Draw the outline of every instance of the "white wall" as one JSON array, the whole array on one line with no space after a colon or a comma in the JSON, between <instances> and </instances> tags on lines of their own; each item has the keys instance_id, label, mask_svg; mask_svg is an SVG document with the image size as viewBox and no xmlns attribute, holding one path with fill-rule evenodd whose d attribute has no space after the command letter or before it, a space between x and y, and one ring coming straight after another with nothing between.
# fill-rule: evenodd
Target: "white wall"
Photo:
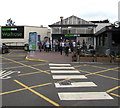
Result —
<instances>
[{"instance_id":1,"label":"white wall","mask_svg":"<svg viewBox=\"0 0 120 108\"><path fill-rule=\"evenodd\" d=\"M1 25L0 28L0 43L2 43L1 36Z\"/></svg>"}]
</instances>

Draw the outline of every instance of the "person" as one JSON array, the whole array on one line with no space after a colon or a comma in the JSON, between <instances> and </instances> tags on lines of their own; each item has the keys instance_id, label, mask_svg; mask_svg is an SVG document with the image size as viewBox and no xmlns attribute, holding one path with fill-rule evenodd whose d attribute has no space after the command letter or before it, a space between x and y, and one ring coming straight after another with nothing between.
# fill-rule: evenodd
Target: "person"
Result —
<instances>
[{"instance_id":1,"label":"person","mask_svg":"<svg viewBox=\"0 0 120 108\"><path fill-rule=\"evenodd\" d=\"M62 56L62 43L61 41L59 45L60 53Z\"/></svg>"},{"instance_id":2,"label":"person","mask_svg":"<svg viewBox=\"0 0 120 108\"><path fill-rule=\"evenodd\" d=\"M65 45L65 55L68 56L69 56L69 49L70 45L69 40L66 40Z\"/></svg>"},{"instance_id":3,"label":"person","mask_svg":"<svg viewBox=\"0 0 120 108\"><path fill-rule=\"evenodd\" d=\"M73 52L74 52L76 48L76 42L74 41L72 42Z\"/></svg>"},{"instance_id":4,"label":"person","mask_svg":"<svg viewBox=\"0 0 120 108\"><path fill-rule=\"evenodd\" d=\"M40 41L38 41L38 46L40 53L42 50L42 42Z\"/></svg>"},{"instance_id":5,"label":"person","mask_svg":"<svg viewBox=\"0 0 120 108\"><path fill-rule=\"evenodd\" d=\"M110 53L110 63L115 62L115 53L116 52L112 51Z\"/></svg>"},{"instance_id":6,"label":"person","mask_svg":"<svg viewBox=\"0 0 120 108\"><path fill-rule=\"evenodd\" d=\"M55 52L55 48L56 42L57 41L53 40L53 47L52 45L53 49L53 52Z\"/></svg>"},{"instance_id":7,"label":"person","mask_svg":"<svg viewBox=\"0 0 120 108\"><path fill-rule=\"evenodd\" d=\"M45 46L46 44L46 52L50 52L49 51L50 44L49 41L46 41Z\"/></svg>"},{"instance_id":8,"label":"person","mask_svg":"<svg viewBox=\"0 0 120 108\"><path fill-rule=\"evenodd\" d=\"M96 50L95 52L95 50L91 50L92 55L93 59L93 62L97 62Z\"/></svg>"},{"instance_id":9,"label":"person","mask_svg":"<svg viewBox=\"0 0 120 108\"><path fill-rule=\"evenodd\" d=\"M64 41L62 41L61 40L60 45L59 47L60 51L61 56L64 49Z\"/></svg>"}]
</instances>

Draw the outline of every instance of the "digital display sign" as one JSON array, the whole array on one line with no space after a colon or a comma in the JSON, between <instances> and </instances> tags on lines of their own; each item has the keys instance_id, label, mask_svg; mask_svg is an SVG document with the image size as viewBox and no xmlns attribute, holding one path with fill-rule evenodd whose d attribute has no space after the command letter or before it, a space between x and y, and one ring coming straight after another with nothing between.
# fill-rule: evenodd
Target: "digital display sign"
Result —
<instances>
[{"instance_id":1,"label":"digital display sign","mask_svg":"<svg viewBox=\"0 0 120 108\"><path fill-rule=\"evenodd\" d=\"M17 39L15 38L20 39L24 38L24 26L2 26L1 29L1 38L4 39Z\"/></svg>"},{"instance_id":2,"label":"digital display sign","mask_svg":"<svg viewBox=\"0 0 120 108\"><path fill-rule=\"evenodd\" d=\"M80 36L80 34L66 34L63 36L67 37L71 37L71 36L75 37L76 36Z\"/></svg>"}]
</instances>

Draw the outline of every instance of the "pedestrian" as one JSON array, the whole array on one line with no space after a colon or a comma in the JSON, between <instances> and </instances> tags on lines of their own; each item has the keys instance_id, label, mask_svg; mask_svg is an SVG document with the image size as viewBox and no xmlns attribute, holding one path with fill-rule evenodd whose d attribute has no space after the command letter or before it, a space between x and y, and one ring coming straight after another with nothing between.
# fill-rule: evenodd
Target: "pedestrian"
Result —
<instances>
[{"instance_id":1,"label":"pedestrian","mask_svg":"<svg viewBox=\"0 0 120 108\"><path fill-rule=\"evenodd\" d=\"M55 48L56 42L57 41L53 40L53 45L52 43L53 51L54 52L55 52Z\"/></svg>"},{"instance_id":2,"label":"pedestrian","mask_svg":"<svg viewBox=\"0 0 120 108\"><path fill-rule=\"evenodd\" d=\"M70 45L69 40L66 40L65 45L65 55L68 56L69 56L69 51Z\"/></svg>"},{"instance_id":3,"label":"pedestrian","mask_svg":"<svg viewBox=\"0 0 120 108\"><path fill-rule=\"evenodd\" d=\"M62 55L62 42L60 42L59 45L60 54Z\"/></svg>"},{"instance_id":4,"label":"pedestrian","mask_svg":"<svg viewBox=\"0 0 120 108\"><path fill-rule=\"evenodd\" d=\"M59 45L60 54L62 55L62 53L64 50L64 41L61 41Z\"/></svg>"},{"instance_id":5,"label":"pedestrian","mask_svg":"<svg viewBox=\"0 0 120 108\"><path fill-rule=\"evenodd\" d=\"M112 51L110 53L110 63L115 62L115 53L116 52Z\"/></svg>"},{"instance_id":6,"label":"pedestrian","mask_svg":"<svg viewBox=\"0 0 120 108\"><path fill-rule=\"evenodd\" d=\"M50 44L48 40L45 44L46 46L46 52L50 52L49 51Z\"/></svg>"},{"instance_id":7,"label":"pedestrian","mask_svg":"<svg viewBox=\"0 0 120 108\"><path fill-rule=\"evenodd\" d=\"M40 41L38 41L38 46L40 53L42 50L42 42Z\"/></svg>"},{"instance_id":8,"label":"pedestrian","mask_svg":"<svg viewBox=\"0 0 120 108\"><path fill-rule=\"evenodd\" d=\"M76 48L76 42L74 41L73 40L72 45L73 51L71 52L74 52Z\"/></svg>"}]
</instances>

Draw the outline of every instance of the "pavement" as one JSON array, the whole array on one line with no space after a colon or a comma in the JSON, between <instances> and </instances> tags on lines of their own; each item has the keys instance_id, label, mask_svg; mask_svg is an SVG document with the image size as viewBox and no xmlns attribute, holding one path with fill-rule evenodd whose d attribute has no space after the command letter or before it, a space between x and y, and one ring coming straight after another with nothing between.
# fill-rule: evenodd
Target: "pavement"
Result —
<instances>
[{"instance_id":1,"label":"pavement","mask_svg":"<svg viewBox=\"0 0 120 108\"><path fill-rule=\"evenodd\" d=\"M49 62L54 63L70 63L75 61L72 61L72 53L69 53L69 56L66 56L64 52L63 53L61 56L60 52L56 52L50 51L49 52L43 51L39 52L41 51L31 51L27 53L26 60L37 61ZM120 62L110 63L110 60L102 60L95 62L93 62L93 60L86 59L84 60L79 59L79 57L77 57L77 61L74 62L86 63L84 62L88 63L86 62L93 63L106 63L113 64L117 64Z\"/></svg>"},{"instance_id":2,"label":"pavement","mask_svg":"<svg viewBox=\"0 0 120 108\"><path fill-rule=\"evenodd\" d=\"M26 57L26 60L39 61L51 62L62 63L68 63L72 62L72 55L70 52L69 56L66 56L64 52L61 56L60 52L51 52L53 51L48 52L42 51L43 52L37 51L32 51L28 52L28 53Z\"/></svg>"}]
</instances>

